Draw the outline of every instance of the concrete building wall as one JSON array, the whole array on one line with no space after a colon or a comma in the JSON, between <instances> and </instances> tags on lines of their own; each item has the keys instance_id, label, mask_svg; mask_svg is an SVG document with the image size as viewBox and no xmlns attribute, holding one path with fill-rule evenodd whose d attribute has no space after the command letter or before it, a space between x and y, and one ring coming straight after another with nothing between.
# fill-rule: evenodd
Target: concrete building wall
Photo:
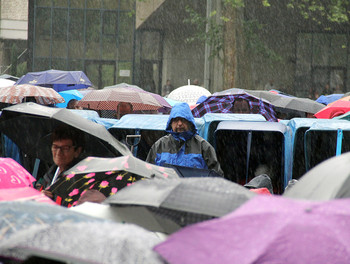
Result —
<instances>
[{"instance_id":1,"label":"concrete building wall","mask_svg":"<svg viewBox=\"0 0 350 264\"><path fill-rule=\"evenodd\" d=\"M25 40L27 39L28 21L28 0L1 0L0 33L0 39L20 39Z\"/></svg>"},{"instance_id":2,"label":"concrete building wall","mask_svg":"<svg viewBox=\"0 0 350 264\"><path fill-rule=\"evenodd\" d=\"M25 49L26 45L28 26L28 0L0 0L0 74L5 73L9 73L9 67L11 63L11 48L15 45L20 53Z\"/></svg>"}]
</instances>

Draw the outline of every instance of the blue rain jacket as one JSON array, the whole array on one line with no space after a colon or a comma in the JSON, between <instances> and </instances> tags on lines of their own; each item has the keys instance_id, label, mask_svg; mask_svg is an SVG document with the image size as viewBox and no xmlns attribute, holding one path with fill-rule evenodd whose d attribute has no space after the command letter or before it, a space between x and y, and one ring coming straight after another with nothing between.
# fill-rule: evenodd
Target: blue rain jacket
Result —
<instances>
[{"instance_id":1,"label":"blue rain jacket","mask_svg":"<svg viewBox=\"0 0 350 264\"><path fill-rule=\"evenodd\" d=\"M166 130L169 134L156 141L152 147L145 161L161 166L165 163L182 166L206 169L212 169L222 175L222 171L218 162L215 150L208 142L198 135L195 121L188 104L186 103L180 103L175 105L172 109L167 123ZM191 129L188 131L179 133L172 131L171 125L172 119L176 118L181 117L187 120L191 123Z\"/></svg>"}]
</instances>

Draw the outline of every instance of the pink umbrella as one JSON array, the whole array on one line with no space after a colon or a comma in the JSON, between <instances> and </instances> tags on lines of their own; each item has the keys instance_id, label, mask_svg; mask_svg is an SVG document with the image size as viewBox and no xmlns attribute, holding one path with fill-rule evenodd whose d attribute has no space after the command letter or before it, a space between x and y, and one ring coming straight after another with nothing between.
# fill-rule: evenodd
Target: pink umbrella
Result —
<instances>
[{"instance_id":1,"label":"pink umbrella","mask_svg":"<svg viewBox=\"0 0 350 264\"><path fill-rule=\"evenodd\" d=\"M0 189L0 201L33 201L46 203L51 204L56 204L55 202L39 191L35 189L32 187L23 187L19 188L14 188Z\"/></svg>"},{"instance_id":2,"label":"pink umbrella","mask_svg":"<svg viewBox=\"0 0 350 264\"><path fill-rule=\"evenodd\" d=\"M11 158L0 158L0 189L16 188L27 187L33 187L33 182L37 180L26 170L19 164L14 160Z\"/></svg>"}]
</instances>

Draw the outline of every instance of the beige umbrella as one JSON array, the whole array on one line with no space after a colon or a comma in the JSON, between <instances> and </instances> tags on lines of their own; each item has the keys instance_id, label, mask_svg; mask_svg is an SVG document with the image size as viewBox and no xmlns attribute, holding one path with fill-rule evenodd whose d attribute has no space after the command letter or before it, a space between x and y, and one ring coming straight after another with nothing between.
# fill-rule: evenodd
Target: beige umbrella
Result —
<instances>
[{"instance_id":1,"label":"beige umbrella","mask_svg":"<svg viewBox=\"0 0 350 264\"><path fill-rule=\"evenodd\" d=\"M126 88L108 88L110 89L95 90L91 92L86 95L79 101L78 105L85 108L97 110L116 110L119 103L124 102L131 103L134 111L141 110L157 110L164 106L159 102L149 93L142 91L135 90Z\"/></svg>"},{"instance_id":2,"label":"beige umbrella","mask_svg":"<svg viewBox=\"0 0 350 264\"><path fill-rule=\"evenodd\" d=\"M0 88L0 102L5 103L14 104L18 104L24 102L22 101L27 101L27 97L34 97L38 104L47 105L60 103L64 103L64 98L58 93L54 89L28 84L23 84L21 85L14 85L6 87Z\"/></svg>"}]
</instances>

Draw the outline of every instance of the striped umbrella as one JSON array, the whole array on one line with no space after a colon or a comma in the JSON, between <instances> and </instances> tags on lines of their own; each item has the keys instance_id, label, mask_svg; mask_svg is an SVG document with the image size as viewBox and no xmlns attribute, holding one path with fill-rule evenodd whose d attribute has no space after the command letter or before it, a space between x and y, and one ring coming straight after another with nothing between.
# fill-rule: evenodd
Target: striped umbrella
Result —
<instances>
[{"instance_id":1,"label":"striped umbrella","mask_svg":"<svg viewBox=\"0 0 350 264\"><path fill-rule=\"evenodd\" d=\"M53 89L29 84L23 84L21 85L14 85L6 87L0 88L0 102L5 103L14 104L18 104L24 102L22 101L27 101L28 97L34 97L38 104L47 105L53 104L60 103L64 102L64 98Z\"/></svg>"}]
</instances>

